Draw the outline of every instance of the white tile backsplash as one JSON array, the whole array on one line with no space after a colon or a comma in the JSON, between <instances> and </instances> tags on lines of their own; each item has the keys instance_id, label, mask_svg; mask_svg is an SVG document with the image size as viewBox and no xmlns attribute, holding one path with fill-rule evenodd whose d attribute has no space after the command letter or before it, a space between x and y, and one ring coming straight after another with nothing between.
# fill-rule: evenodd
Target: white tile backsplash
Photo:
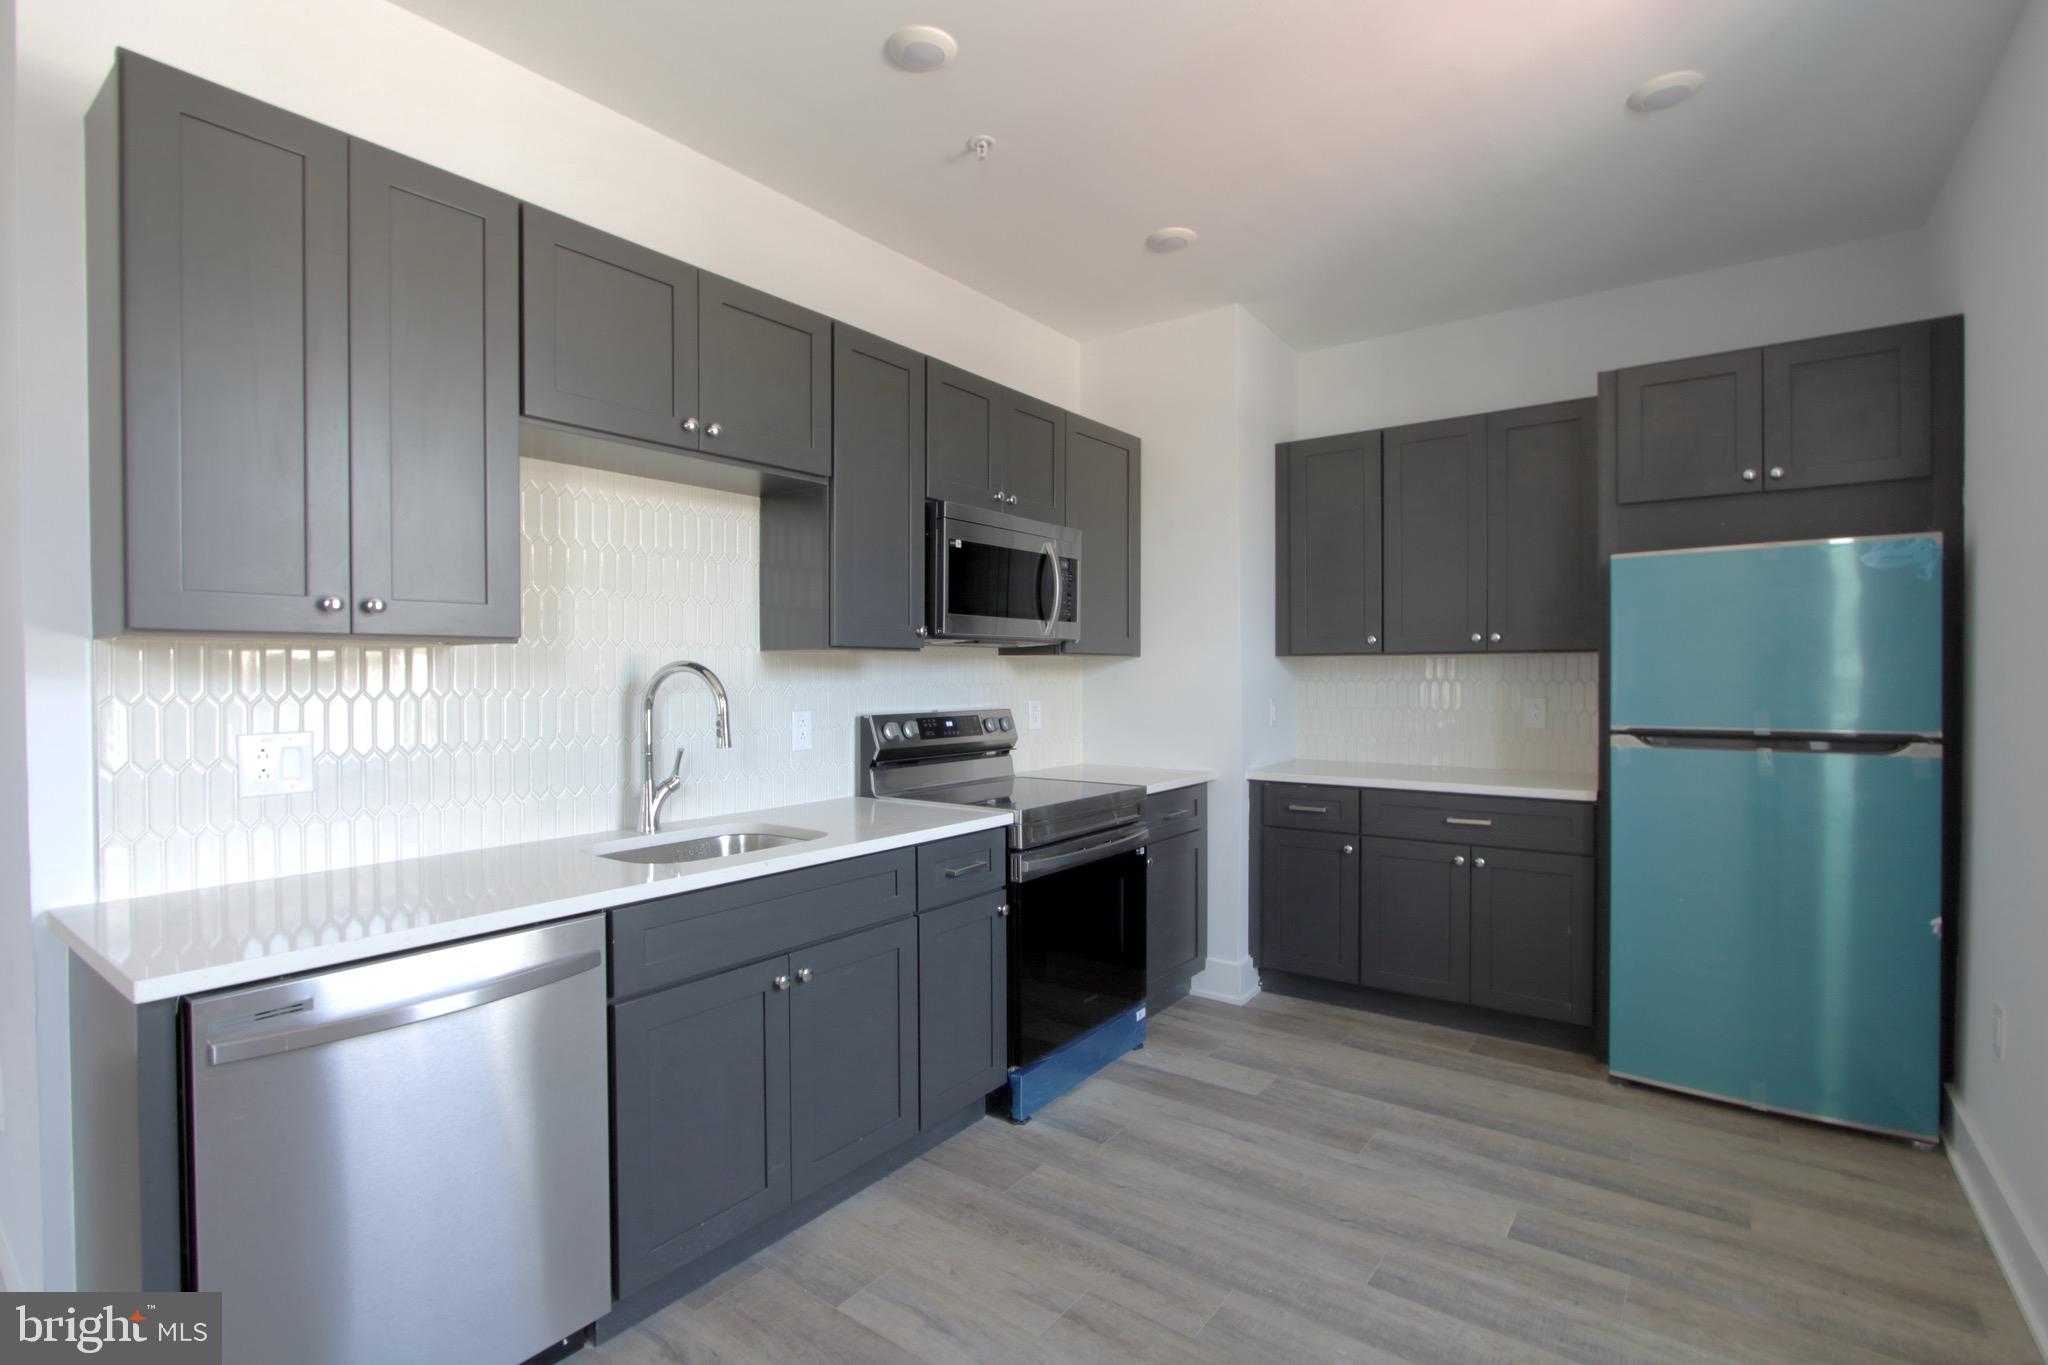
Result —
<instances>
[{"instance_id":1,"label":"white tile backsplash","mask_svg":"<svg viewBox=\"0 0 2048 1365\"><path fill-rule=\"evenodd\" d=\"M1304 758L1496 768L1577 774L1597 772L1598 655L1577 653L1324 658L1289 660L1298 685L1297 756ZM1545 717L1540 729L1525 725L1523 700L1543 698Z\"/></svg>"},{"instance_id":2,"label":"white tile backsplash","mask_svg":"<svg viewBox=\"0 0 2048 1365\"><path fill-rule=\"evenodd\" d=\"M93 644L101 898L116 898L623 827L638 815L638 687L659 663L686 656L714 668L730 691L734 748L713 748L711 700L695 678L672 680L658 712L657 764L665 775L678 743L688 746L684 788L663 812L669 821L852 794L854 716L879 709L942 707L1043 705L1044 729L1024 732L1019 765L1036 768L1080 761L1081 675L1078 659L1003 657L983 648L929 649L911 656L872 652L765 654L758 649L758 501L754 498L528 459L522 466L523 637L517 644L442 646L120 639ZM302 730L315 735L314 792L244 801L236 795L235 738L244 733ZM791 711L812 713L813 748L791 752Z\"/></svg>"}]
</instances>

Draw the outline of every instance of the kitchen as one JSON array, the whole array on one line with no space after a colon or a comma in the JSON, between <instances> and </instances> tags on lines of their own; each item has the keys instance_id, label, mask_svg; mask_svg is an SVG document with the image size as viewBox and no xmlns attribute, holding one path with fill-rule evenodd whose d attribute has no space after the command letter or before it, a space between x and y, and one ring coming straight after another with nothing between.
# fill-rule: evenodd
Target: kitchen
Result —
<instances>
[{"instance_id":1,"label":"kitchen","mask_svg":"<svg viewBox=\"0 0 2048 1365\"><path fill-rule=\"evenodd\" d=\"M228 1359L276 1322L233 1289L285 1304L342 1284L328 1359L840 1354L858 1358L1433 1353L2035 1359L2040 1297L2036 936L2015 873L2031 632L1991 630L2039 552L2013 519L2039 489L2016 443L2039 200L2013 163L2042 55L2039 8L1985 1L1948 26L1896 5L1805 95L1789 72L1831 50L1846 12L1694 20L1672 5L1610 5L1595 32L1464 5L1496 74L1540 69L1577 167L1638 200L1606 221L1556 186L1540 210L1574 226L1502 251L1483 222L1442 217L1444 260L1355 204L1326 206L1408 268L1375 271L1306 233L1283 271L1215 198L1203 217L1139 175L1103 196L1138 225L1112 250L1092 206L1035 211L1068 125L1004 82L1073 44L1054 17L814 13L786 71L768 21L460 4L16 5L13 472L22 519L6 667L23 673L5 958L0 1276L8 1290L224 1289ZM1840 869L1870 848L1827 832L1892 816L1882 793L1820 810L1806 875L1853 906L1916 906L1901 978L1818 947L1820 1021L1752 999L1740 1030L1620 893L1633 851L1675 837L1711 877L1741 831L1648 829L1699 784L1641 796L1624 745L1699 728L1749 734L1767 777L1805 760L1770 744L1936 743L1893 761L1920 775L1889 900ZM1763 595L1838 613L1845 575L1873 623L1852 654L1911 671L1921 690L1881 724L1706 719L1625 706L1660 616L1623 613L1639 568L1755 562L1662 551L1837 540L1902 548L1924 591L1885 615L1853 565L1764 573ZM1866 1114L1831 1080L1806 1098L1763 1055L1790 1035L1851 1062L1865 1023L1910 998L1878 1088L1913 1092L1905 1117ZM520 1303L503 1346L441 1338L416 1289L468 1246L474 1302ZM515 1093L445 1081L493 1021L551 1044ZM1462 30L1398 6L1344 36L1447 71ZM1086 958L1086 1009L1032 1059L1015 1009ZM1734 1080L1640 1050L1655 1026L1721 1038ZM675 41L734 56L681 94L635 54ZM1715 230L1642 245L1687 215L1687 178L1753 206ZM845 138L900 160L888 191L801 151ZM379 1236L297 1234L279 1258L264 1213L371 1218ZM1032 937L1057 918L1122 925L1122 952L1099 957ZM230 1124L236 1068L273 1077L274 1129ZM1189 139L1236 166L1280 133L1251 119ZM419 1017L331 1038L352 988ZM1754 206L1832 159L1843 170L1824 205ZM1675 682L1766 637L1739 611ZM1085 61L1185 22L1132 14ZM534 1188L478 1226L462 1188ZM1770 117L1807 119L1807 144L1743 145ZM1286 69L1278 30L1236 52L1250 70ZM1441 178L1389 161L1425 218ZM1170 253L1141 240L1167 214L1199 231ZM1273 165L1274 211L1323 203ZM1428 147L1487 134L1447 109ZM1732 892L1735 918L1778 904L1762 882ZM1871 125L1879 84L1910 156ZM1696 64L1686 100L1643 78ZM522 1133L561 1159L520 1176ZM509 993L437 1011L487 977ZM1726 797L1760 818L1778 787ZM1877 1139L1756 1109L1884 1130Z\"/></svg>"}]
</instances>

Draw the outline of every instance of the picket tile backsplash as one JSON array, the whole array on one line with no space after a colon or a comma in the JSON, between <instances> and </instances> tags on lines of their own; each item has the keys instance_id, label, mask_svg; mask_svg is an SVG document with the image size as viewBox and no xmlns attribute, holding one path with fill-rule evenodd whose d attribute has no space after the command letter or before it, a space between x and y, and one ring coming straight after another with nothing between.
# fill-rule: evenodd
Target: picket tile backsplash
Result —
<instances>
[{"instance_id":1,"label":"picket tile backsplash","mask_svg":"<svg viewBox=\"0 0 2048 1365\"><path fill-rule=\"evenodd\" d=\"M1322 658L1290 660L1298 686L1297 753L1303 758L1491 768L1576 774L1594 773L1598 766L1598 655L1587 653ZM1523 702L1533 698L1543 701L1543 725L1527 725Z\"/></svg>"},{"instance_id":2,"label":"picket tile backsplash","mask_svg":"<svg viewBox=\"0 0 2048 1365\"><path fill-rule=\"evenodd\" d=\"M670 683L658 712L657 764L665 775L678 744L685 746L684 787L663 812L669 821L853 794L854 716L872 710L981 706L1042 707L1044 729L1023 734L1020 766L1050 766L1080 761L1081 677L1078 660L998 656L993 650L763 654L758 648L759 501L738 495L529 459L522 464L523 638L515 644L458 646L119 638L93 644L101 897L117 898L624 827L638 814L638 689L656 666L675 657L696 658L719 673L731 696L733 748L713 748L711 700L694 678ZM314 792L297 796L239 800L234 752L239 734L308 731L315 737ZM791 712L811 712L813 748L791 752Z\"/></svg>"}]
</instances>

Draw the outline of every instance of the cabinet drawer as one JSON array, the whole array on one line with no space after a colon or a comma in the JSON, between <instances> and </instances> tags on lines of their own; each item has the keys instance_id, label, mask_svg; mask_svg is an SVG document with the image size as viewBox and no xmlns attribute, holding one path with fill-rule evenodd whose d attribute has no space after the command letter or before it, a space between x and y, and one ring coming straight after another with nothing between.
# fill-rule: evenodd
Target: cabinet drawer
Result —
<instances>
[{"instance_id":1,"label":"cabinet drawer","mask_svg":"<svg viewBox=\"0 0 2048 1365\"><path fill-rule=\"evenodd\" d=\"M998 828L922 845L917 848L917 906L922 910L954 903L1003 888L1006 878L1006 829Z\"/></svg>"},{"instance_id":2,"label":"cabinet drawer","mask_svg":"<svg viewBox=\"0 0 2048 1365\"><path fill-rule=\"evenodd\" d=\"M1575 800L1526 800L1512 796L1447 796L1438 792L1366 792L1363 832L1377 839L1435 839L1444 843L1484 843L1500 849L1533 849L1539 853L1591 853L1593 849L1593 805Z\"/></svg>"},{"instance_id":3,"label":"cabinet drawer","mask_svg":"<svg viewBox=\"0 0 2048 1365\"><path fill-rule=\"evenodd\" d=\"M1592 854L1594 847L1595 806L1578 802L1368 790L1363 801L1363 833L1367 836L1468 843L1545 852Z\"/></svg>"},{"instance_id":4,"label":"cabinet drawer","mask_svg":"<svg viewBox=\"0 0 2048 1365\"><path fill-rule=\"evenodd\" d=\"M613 997L618 999L699 977L914 913L914 859L912 850L904 849L741 882L620 909L611 913Z\"/></svg>"},{"instance_id":5,"label":"cabinet drawer","mask_svg":"<svg viewBox=\"0 0 2048 1365\"><path fill-rule=\"evenodd\" d=\"M1264 826L1356 834L1360 827L1360 792L1353 788L1271 783L1263 783L1261 813Z\"/></svg>"},{"instance_id":6,"label":"cabinet drawer","mask_svg":"<svg viewBox=\"0 0 2048 1365\"><path fill-rule=\"evenodd\" d=\"M1144 819L1152 838L1158 840L1205 828L1208 803L1206 783L1148 795L1143 803Z\"/></svg>"}]
</instances>

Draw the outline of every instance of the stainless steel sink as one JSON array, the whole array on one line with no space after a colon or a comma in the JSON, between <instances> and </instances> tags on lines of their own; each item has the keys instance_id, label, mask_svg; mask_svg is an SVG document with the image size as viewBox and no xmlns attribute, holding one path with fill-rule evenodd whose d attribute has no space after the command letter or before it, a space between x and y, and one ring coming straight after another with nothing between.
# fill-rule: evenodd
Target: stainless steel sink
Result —
<instances>
[{"instance_id":1,"label":"stainless steel sink","mask_svg":"<svg viewBox=\"0 0 2048 1365\"><path fill-rule=\"evenodd\" d=\"M749 828L682 830L664 839L652 836L593 849L598 856L617 861L649 865L656 865L713 860L823 838L821 831L776 826Z\"/></svg>"}]
</instances>

